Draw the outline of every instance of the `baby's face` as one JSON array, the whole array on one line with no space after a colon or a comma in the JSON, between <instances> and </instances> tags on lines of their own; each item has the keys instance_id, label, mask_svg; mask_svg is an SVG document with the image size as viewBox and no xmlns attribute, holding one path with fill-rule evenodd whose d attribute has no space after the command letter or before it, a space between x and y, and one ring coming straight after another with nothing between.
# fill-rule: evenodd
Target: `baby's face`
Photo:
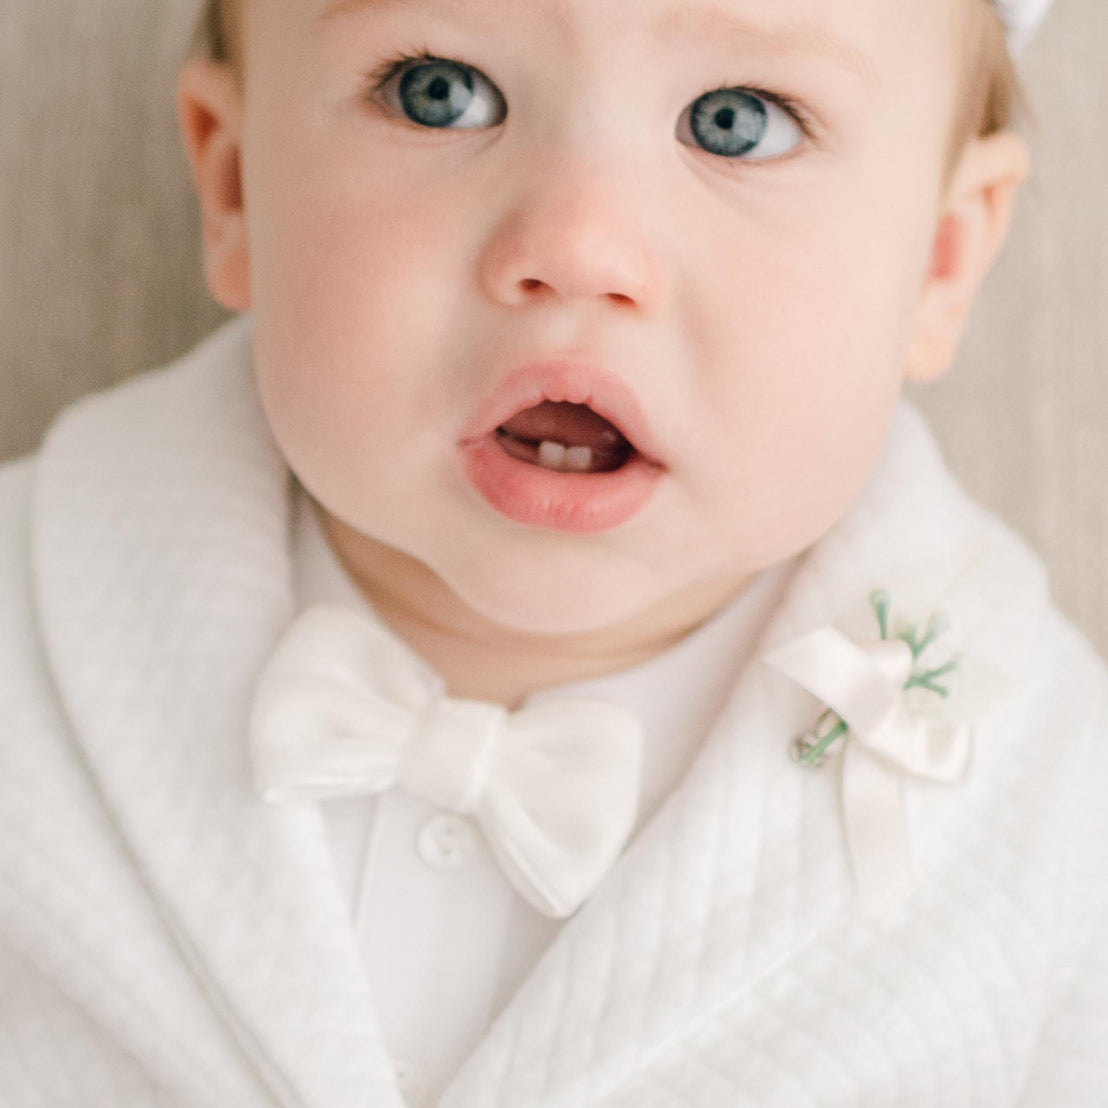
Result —
<instances>
[{"instance_id":1,"label":"baby's face","mask_svg":"<svg viewBox=\"0 0 1108 1108\"><path fill-rule=\"evenodd\" d=\"M737 588L753 571L799 552L828 530L858 496L880 453L910 357L920 289L929 271L956 80L952 5L922 0L251 0L245 10L244 193L249 249L248 301L256 320L257 368L268 417L291 467L324 507L363 537L421 561L475 612L506 626L540 632L573 632L613 625L709 583ZM590 438L593 433L524 421L515 440L495 428L541 399L594 400L638 450L612 473L566 474L544 469L528 439ZM593 454L592 466L616 465L628 450L618 442L613 455Z\"/></svg>"}]
</instances>

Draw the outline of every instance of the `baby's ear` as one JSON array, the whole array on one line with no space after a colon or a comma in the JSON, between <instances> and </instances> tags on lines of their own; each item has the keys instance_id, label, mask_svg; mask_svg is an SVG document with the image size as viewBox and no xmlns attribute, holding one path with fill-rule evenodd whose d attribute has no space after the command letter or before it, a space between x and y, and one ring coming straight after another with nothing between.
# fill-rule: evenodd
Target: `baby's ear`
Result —
<instances>
[{"instance_id":1,"label":"baby's ear","mask_svg":"<svg viewBox=\"0 0 1108 1108\"><path fill-rule=\"evenodd\" d=\"M932 380L942 375L951 365L981 285L1009 231L1017 193L1028 172L1029 158L1025 142L1015 133L1006 130L968 143L955 169L940 210L928 272L920 296L906 370L907 379L919 382Z\"/></svg>"},{"instance_id":2,"label":"baby's ear","mask_svg":"<svg viewBox=\"0 0 1108 1108\"><path fill-rule=\"evenodd\" d=\"M249 258L241 167L242 109L239 83L231 65L196 56L186 62L179 76L177 101L179 122L201 206L206 280L214 298L229 310L243 312L250 308Z\"/></svg>"}]
</instances>

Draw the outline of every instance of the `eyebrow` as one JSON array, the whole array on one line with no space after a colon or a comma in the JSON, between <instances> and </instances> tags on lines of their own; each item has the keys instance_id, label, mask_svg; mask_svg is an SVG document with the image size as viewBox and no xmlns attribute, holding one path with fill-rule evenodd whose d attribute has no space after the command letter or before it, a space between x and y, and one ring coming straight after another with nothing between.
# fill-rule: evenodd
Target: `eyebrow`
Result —
<instances>
[{"instance_id":1,"label":"eyebrow","mask_svg":"<svg viewBox=\"0 0 1108 1108\"><path fill-rule=\"evenodd\" d=\"M768 27L751 22L719 6L703 7L684 0L662 15L652 28L655 36L667 42L675 38L723 41L742 51L771 52L813 57L837 63L869 84L876 84L876 77L869 60L861 51L833 36L828 29L817 24L797 24ZM321 13L319 19L325 22L369 8L407 8L426 4L428 0L330 0ZM434 0L437 7L463 14L469 5L466 0Z\"/></svg>"},{"instance_id":2,"label":"eyebrow","mask_svg":"<svg viewBox=\"0 0 1108 1108\"><path fill-rule=\"evenodd\" d=\"M847 69L868 84L877 84L877 78L869 59L862 51L838 38L822 25L798 23L767 26L749 21L722 7L710 7L681 3L663 15L654 26L655 33L668 41L675 38L698 39L726 43L741 52L765 52L811 57L835 63Z\"/></svg>"},{"instance_id":3,"label":"eyebrow","mask_svg":"<svg viewBox=\"0 0 1108 1108\"><path fill-rule=\"evenodd\" d=\"M416 6L422 0L333 0L324 7L318 18L322 21L328 21L334 18L350 14L362 9L374 7L381 8L393 7L399 8ZM459 7L458 3L454 0L448 3L444 1L440 6Z\"/></svg>"}]
</instances>

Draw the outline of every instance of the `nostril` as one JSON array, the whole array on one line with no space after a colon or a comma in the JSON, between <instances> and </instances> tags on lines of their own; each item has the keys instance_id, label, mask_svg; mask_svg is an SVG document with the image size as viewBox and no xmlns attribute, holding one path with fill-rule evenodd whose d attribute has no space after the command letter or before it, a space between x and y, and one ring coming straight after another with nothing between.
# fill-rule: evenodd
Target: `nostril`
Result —
<instances>
[{"instance_id":1,"label":"nostril","mask_svg":"<svg viewBox=\"0 0 1108 1108\"><path fill-rule=\"evenodd\" d=\"M547 287L542 280L532 278L520 279L519 285L522 291L528 294L535 293ZM632 306L636 303L634 297L619 292L612 292L607 294L608 299L614 303L623 306Z\"/></svg>"}]
</instances>

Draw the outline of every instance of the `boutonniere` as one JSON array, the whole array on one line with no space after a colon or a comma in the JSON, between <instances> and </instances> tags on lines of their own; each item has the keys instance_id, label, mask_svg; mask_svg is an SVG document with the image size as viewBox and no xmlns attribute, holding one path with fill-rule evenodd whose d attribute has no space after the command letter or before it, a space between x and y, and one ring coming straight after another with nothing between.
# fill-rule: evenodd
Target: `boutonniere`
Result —
<instances>
[{"instance_id":1,"label":"boutonniere","mask_svg":"<svg viewBox=\"0 0 1108 1108\"><path fill-rule=\"evenodd\" d=\"M766 656L766 661L818 698L826 707L812 728L793 740L792 757L801 767L815 768L841 755L843 820L858 893L866 914L877 914L912 887L911 853L903 794L904 778L953 784L967 773L973 739L970 723L953 710L956 686L964 679L965 661L943 645L949 624L940 612L921 622L895 622L889 594L882 590L872 593L870 603L877 626L872 636L853 638L832 627L821 628Z\"/></svg>"}]
</instances>

